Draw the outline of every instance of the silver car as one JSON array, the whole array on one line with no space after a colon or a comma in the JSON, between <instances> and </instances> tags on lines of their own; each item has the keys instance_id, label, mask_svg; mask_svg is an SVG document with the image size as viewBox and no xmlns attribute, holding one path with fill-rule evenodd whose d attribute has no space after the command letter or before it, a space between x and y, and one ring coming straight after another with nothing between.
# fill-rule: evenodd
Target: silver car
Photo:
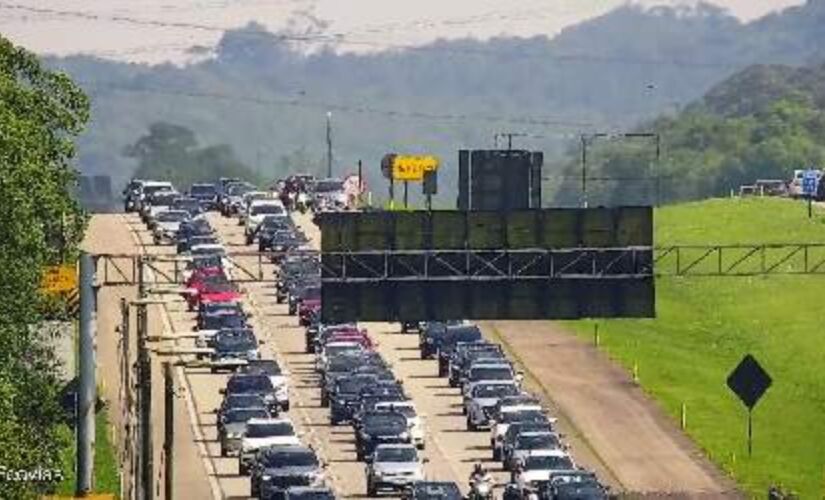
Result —
<instances>
[{"instance_id":1,"label":"silver car","mask_svg":"<svg viewBox=\"0 0 825 500\"><path fill-rule=\"evenodd\" d=\"M252 408L240 408L232 409L223 414L218 424L218 434L220 445L221 456L237 455L240 451L241 447L241 441L246 430L250 419L271 418L269 413L264 407L254 407Z\"/></svg>"}]
</instances>

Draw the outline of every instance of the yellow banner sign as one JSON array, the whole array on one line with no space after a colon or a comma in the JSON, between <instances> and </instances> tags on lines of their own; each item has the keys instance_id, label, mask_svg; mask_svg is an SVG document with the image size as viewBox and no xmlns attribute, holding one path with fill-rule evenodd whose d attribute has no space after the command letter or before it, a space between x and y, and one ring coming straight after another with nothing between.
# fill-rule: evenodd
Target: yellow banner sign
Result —
<instances>
[{"instance_id":1,"label":"yellow banner sign","mask_svg":"<svg viewBox=\"0 0 825 500\"><path fill-rule=\"evenodd\" d=\"M423 179L425 172L437 170L439 166L439 158L432 156L424 156L398 155L392 159L392 177L394 180L411 181L420 181Z\"/></svg>"},{"instance_id":2,"label":"yellow banner sign","mask_svg":"<svg viewBox=\"0 0 825 500\"><path fill-rule=\"evenodd\" d=\"M76 266L72 264L66 264L68 265L50 266L44 273L41 285L41 289L46 293L53 294L59 294L69 292L76 289L78 285L78 280Z\"/></svg>"}]
</instances>

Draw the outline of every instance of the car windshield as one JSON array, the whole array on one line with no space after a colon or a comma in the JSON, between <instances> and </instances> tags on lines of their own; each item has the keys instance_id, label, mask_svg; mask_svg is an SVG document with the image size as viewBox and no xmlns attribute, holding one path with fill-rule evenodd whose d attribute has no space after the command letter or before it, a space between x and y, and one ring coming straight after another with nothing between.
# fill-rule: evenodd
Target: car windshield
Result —
<instances>
[{"instance_id":1,"label":"car windshield","mask_svg":"<svg viewBox=\"0 0 825 500\"><path fill-rule=\"evenodd\" d=\"M157 215L158 222L181 222L189 217L189 213L182 211L165 211Z\"/></svg>"},{"instance_id":2,"label":"car windshield","mask_svg":"<svg viewBox=\"0 0 825 500\"><path fill-rule=\"evenodd\" d=\"M191 198L185 199L178 199L173 203L173 207L178 208L183 210L200 209L200 203L197 199Z\"/></svg>"},{"instance_id":3,"label":"car windshield","mask_svg":"<svg viewBox=\"0 0 825 500\"><path fill-rule=\"evenodd\" d=\"M235 184L228 187L227 194L233 196L241 196L246 193L252 191L255 187L245 184Z\"/></svg>"},{"instance_id":4,"label":"car windshield","mask_svg":"<svg viewBox=\"0 0 825 500\"><path fill-rule=\"evenodd\" d=\"M246 366L245 372L258 373L270 375L279 375L283 373L280 367L275 361L271 360L263 360L261 361L255 361Z\"/></svg>"},{"instance_id":5,"label":"car windshield","mask_svg":"<svg viewBox=\"0 0 825 500\"><path fill-rule=\"evenodd\" d=\"M382 411L399 413L403 415L408 418L412 418L416 416L416 413L414 407L410 405L404 405L384 404L378 403L375 408L375 411Z\"/></svg>"},{"instance_id":6,"label":"car windshield","mask_svg":"<svg viewBox=\"0 0 825 500\"><path fill-rule=\"evenodd\" d=\"M314 188L315 192L322 193L328 192L343 191L343 181L337 180L323 180L316 183Z\"/></svg>"},{"instance_id":7,"label":"car windshield","mask_svg":"<svg viewBox=\"0 0 825 500\"><path fill-rule=\"evenodd\" d=\"M206 246L208 247L193 248L190 252L194 255L215 255L222 256L226 254L226 250L222 247L214 246Z\"/></svg>"},{"instance_id":8,"label":"car windshield","mask_svg":"<svg viewBox=\"0 0 825 500\"><path fill-rule=\"evenodd\" d=\"M414 486L414 498L423 500L426 499L434 499L457 500L463 498L457 485L453 483L443 484L428 484L419 484Z\"/></svg>"},{"instance_id":9,"label":"car windshield","mask_svg":"<svg viewBox=\"0 0 825 500\"><path fill-rule=\"evenodd\" d=\"M335 496L331 491L327 490L317 491L289 491L288 496L288 500L335 500Z\"/></svg>"},{"instance_id":10,"label":"car windshield","mask_svg":"<svg viewBox=\"0 0 825 500\"><path fill-rule=\"evenodd\" d=\"M179 195L173 192L159 192L152 195L151 200L151 204L155 206L170 206Z\"/></svg>"},{"instance_id":11,"label":"car windshield","mask_svg":"<svg viewBox=\"0 0 825 500\"><path fill-rule=\"evenodd\" d=\"M359 393L361 388L376 382L374 377L353 377L351 378L344 378L338 381L337 384L338 392L346 394L354 394Z\"/></svg>"},{"instance_id":12,"label":"car windshield","mask_svg":"<svg viewBox=\"0 0 825 500\"><path fill-rule=\"evenodd\" d=\"M463 326L459 327L452 327L447 329L447 335L444 341L449 344L454 344L460 342L472 342L480 340L482 338L480 330L475 326Z\"/></svg>"},{"instance_id":13,"label":"car windshield","mask_svg":"<svg viewBox=\"0 0 825 500\"><path fill-rule=\"evenodd\" d=\"M320 299L321 295L321 287L309 287L303 290L302 297L305 299L313 300L314 299Z\"/></svg>"},{"instance_id":14,"label":"car windshield","mask_svg":"<svg viewBox=\"0 0 825 500\"><path fill-rule=\"evenodd\" d=\"M171 185L167 184L161 184L159 185L144 185L143 189L143 193L147 196L151 196L159 192L164 191L168 191L171 193L173 190Z\"/></svg>"},{"instance_id":15,"label":"car windshield","mask_svg":"<svg viewBox=\"0 0 825 500\"><path fill-rule=\"evenodd\" d=\"M531 450L557 448L559 443L553 434L537 434L539 435L519 436L516 446L518 449Z\"/></svg>"},{"instance_id":16,"label":"car windshield","mask_svg":"<svg viewBox=\"0 0 825 500\"><path fill-rule=\"evenodd\" d=\"M217 314L205 316L203 322L203 329L210 330L225 328L239 328L244 326L244 318L239 314L233 314L224 313L220 314Z\"/></svg>"},{"instance_id":17,"label":"car windshield","mask_svg":"<svg viewBox=\"0 0 825 500\"><path fill-rule=\"evenodd\" d=\"M285 212L282 207L275 204L264 204L253 206L250 210L251 215L268 214L280 214Z\"/></svg>"},{"instance_id":18,"label":"car windshield","mask_svg":"<svg viewBox=\"0 0 825 500\"><path fill-rule=\"evenodd\" d=\"M480 385L473 388L472 392L472 396L478 398L498 398L510 395L514 395L518 394L519 390L517 386L509 384L491 384L489 385Z\"/></svg>"},{"instance_id":19,"label":"car windshield","mask_svg":"<svg viewBox=\"0 0 825 500\"><path fill-rule=\"evenodd\" d=\"M248 425L246 435L253 438L291 436L295 434L292 424L288 422L274 422L272 423L256 423Z\"/></svg>"},{"instance_id":20,"label":"car windshield","mask_svg":"<svg viewBox=\"0 0 825 500\"><path fill-rule=\"evenodd\" d=\"M411 447L382 447L377 449L375 459L378 462L403 462L405 463L417 461L417 454L415 448Z\"/></svg>"},{"instance_id":21,"label":"car windshield","mask_svg":"<svg viewBox=\"0 0 825 500\"><path fill-rule=\"evenodd\" d=\"M527 421L536 422L546 421L546 416L541 411L535 410L531 410L527 411L520 411L504 412L501 416L501 423L523 422Z\"/></svg>"},{"instance_id":22,"label":"car windshield","mask_svg":"<svg viewBox=\"0 0 825 500\"><path fill-rule=\"evenodd\" d=\"M346 344L340 344L330 345L326 346L325 351L328 357L336 356L347 352L354 351L359 351L363 349L360 344L352 343Z\"/></svg>"},{"instance_id":23,"label":"car windshield","mask_svg":"<svg viewBox=\"0 0 825 500\"><path fill-rule=\"evenodd\" d=\"M233 377L228 381L227 386L228 392L251 392L268 391L272 390L272 385L270 380L267 376L259 375L237 376Z\"/></svg>"},{"instance_id":24,"label":"car windshield","mask_svg":"<svg viewBox=\"0 0 825 500\"><path fill-rule=\"evenodd\" d=\"M567 483L558 485L555 490L554 499L559 500L602 500L608 498L603 489L591 482L589 483Z\"/></svg>"},{"instance_id":25,"label":"car windshield","mask_svg":"<svg viewBox=\"0 0 825 500\"><path fill-rule=\"evenodd\" d=\"M529 456L524 459L524 468L527 470L569 470L574 468L571 458L565 456Z\"/></svg>"},{"instance_id":26,"label":"car windshield","mask_svg":"<svg viewBox=\"0 0 825 500\"><path fill-rule=\"evenodd\" d=\"M205 294L210 294L227 293L236 291L235 287L232 283L228 282L218 281L220 282L210 282L204 291Z\"/></svg>"},{"instance_id":27,"label":"car windshield","mask_svg":"<svg viewBox=\"0 0 825 500\"><path fill-rule=\"evenodd\" d=\"M207 184L196 184L191 187L190 192L193 196L197 196L214 195L217 191L215 185Z\"/></svg>"},{"instance_id":28,"label":"car windshield","mask_svg":"<svg viewBox=\"0 0 825 500\"><path fill-rule=\"evenodd\" d=\"M226 351L253 350L257 348L257 343L254 337L250 337L246 335L230 335L226 336L217 337L215 344L215 350Z\"/></svg>"},{"instance_id":29,"label":"car windshield","mask_svg":"<svg viewBox=\"0 0 825 500\"><path fill-rule=\"evenodd\" d=\"M499 367L480 367L472 368L468 377L472 380L508 380L513 378L512 370L507 366L503 366Z\"/></svg>"},{"instance_id":30,"label":"car windshield","mask_svg":"<svg viewBox=\"0 0 825 500\"><path fill-rule=\"evenodd\" d=\"M244 408L232 410L226 414L226 423L233 423L246 422L253 418L267 418L271 415L262 407L260 408Z\"/></svg>"},{"instance_id":31,"label":"car windshield","mask_svg":"<svg viewBox=\"0 0 825 500\"><path fill-rule=\"evenodd\" d=\"M264 456L265 463L270 467L309 467L318 466L318 461L315 455L311 452L284 452L274 451Z\"/></svg>"},{"instance_id":32,"label":"car windshield","mask_svg":"<svg viewBox=\"0 0 825 500\"><path fill-rule=\"evenodd\" d=\"M265 408L265 402L260 396L251 394L234 394L227 397L226 406L230 408Z\"/></svg>"},{"instance_id":33,"label":"car windshield","mask_svg":"<svg viewBox=\"0 0 825 500\"><path fill-rule=\"evenodd\" d=\"M403 432L407 429L407 419L402 415L395 413L372 413L364 415L362 422L364 429L371 433L399 434Z\"/></svg>"}]
</instances>

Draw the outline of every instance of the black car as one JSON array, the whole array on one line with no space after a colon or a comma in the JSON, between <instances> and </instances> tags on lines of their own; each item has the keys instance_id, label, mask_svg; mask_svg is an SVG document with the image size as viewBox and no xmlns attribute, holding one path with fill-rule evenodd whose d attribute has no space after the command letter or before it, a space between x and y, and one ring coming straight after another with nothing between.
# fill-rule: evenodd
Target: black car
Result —
<instances>
[{"instance_id":1,"label":"black car","mask_svg":"<svg viewBox=\"0 0 825 500\"><path fill-rule=\"evenodd\" d=\"M608 492L608 488L600 484L595 474L588 471L577 471L575 472L562 472L551 475L548 481L542 483L538 489L538 498L541 500L607 500L609 497Z\"/></svg>"},{"instance_id":2,"label":"black car","mask_svg":"<svg viewBox=\"0 0 825 500\"><path fill-rule=\"evenodd\" d=\"M256 394L226 394L223 399L220 407L215 410L218 422L224 420L227 412L237 409L246 408L259 408L266 409L266 403L260 395Z\"/></svg>"},{"instance_id":3,"label":"black car","mask_svg":"<svg viewBox=\"0 0 825 500\"><path fill-rule=\"evenodd\" d=\"M249 468L250 473L251 495L263 498L275 498L289 488L299 486L313 486L319 484L323 481L322 466L315 453L312 449L301 446L277 446L262 449L256 454Z\"/></svg>"},{"instance_id":4,"label":"black car","mask_svg":"<svg viewBox=\"0 0 825 500\"><path fill-rule=\"evenodd\" d=\"M347 422L352 418L355 408L359 401L360 392L362 388L377 383L377 376L370 374L363 374L359 375L345 375L339 378L334 384L329 394L330 420L330 425L338 425L343 422Z\"/></svg>"},{"instance_id":5,"label":"black car","mask_svg":"<svg viewBox=\"0 0 825 500\"><path fill-rule=\"evenodd\" d=\"M335 500L335 494L328 488L295 487L289 487L284 493L284 498L287 500Z\"/></svg>"},{"instance_id":6,"label":"black car","mask_svg":"<svg viewBox=\"0 0 825 500\"><path fill-rule=\"evenodd\" d=\"M447 325L442 322L426 322L419 330L419 347L421 359L430 359L436 355L446 333Z\"/></svg>"},{"instance_id":7,"label":"black car","mask_svg":"<svg viewBox=\"0 0 825 500\"><path fill-rule=\"evenodd\" d=\"M444 334L441 342L438 348L438 375L442 377L448 375L450 360L452 356L453 350L458 342L478 342L483 339L482 334L478 326L474 325L458 325L456 326L448 326Z\"/></svg>"},{"instance_id":8,"label":"black car","mask_svg":"<svg viewBox=\"0 0 825 500\"><path fill-rule=\"evenodd\" d=\"M247 321L245 316L241 313L234 311L223 311L216 313L202 315L199 319L199 323L198 328L202 330L238 329L247 327Z\"/></svg>"},{"instance_id":9,"label":"black car","mask_svg":"<svg viewBox=\"0 0 825 500\"><path fill-rule=\"evenodd\" d=\"M204 210L199 200L192 197L179 197L174 200L170 208L173 210L182 210L188 212L192 218L204 213Z\"/></svg>"},{"instance_id":10,"label":"black car","mask_svg":"<svg viewBox=\"0 0 825 500\"><path fill-rule=\"evenodd\" d=\"M225 395L242 394L251 394L260 396L264 401L268 410L273 414L277 414L279 407L274 388L269 377L265 375L235 374L230 377L227 383L226 387L223 391Z\"/></svg>"},{"instance_id":11,"label":"black car","mask_svg":"<svg viewBox=\"0 0 825 500\"><path fill-rule=\"evenodd\" d=\"M213 210L217 209L217 188L215 184L203 183L194 183L189 190L189 196L196 199L204 210Z\"/></svg>"},{"instance_id":12,"label":"black car","mask_svg":"<svg viewBox=\"0 0 825 500\"><path fill-rule=\"evenodd\" d=\"M368 412L361 416L356 434L356 452L358 460L363 460L372 455L377 445L382 444L408 444L412 441L408 429L407 419L402 413L388 412Z\"/></svg>"},{"instance_id":13,"label":"black car","mask_svg":"<svg viewBox=\"0 0 825 500\"><path fill-rule=\"evenodd\" d=\"M453 482L419 481L412 484L405 492L402 498L405 500L462 500L463 497L457 484Z\"/></svg>"}]
</instances>

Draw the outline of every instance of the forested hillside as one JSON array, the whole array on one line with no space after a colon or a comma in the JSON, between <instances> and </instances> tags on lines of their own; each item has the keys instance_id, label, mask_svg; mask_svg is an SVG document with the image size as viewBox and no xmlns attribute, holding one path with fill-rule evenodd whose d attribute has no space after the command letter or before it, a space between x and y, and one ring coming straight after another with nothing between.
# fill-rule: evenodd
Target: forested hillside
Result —
<instances>
[{"instance_id":1,"label":"forested hillside","mask_svg":"<svg viewBox=\"0 0 825 500\"><path fill-rule=\"evenodd\" d=\"M205 147L221 144L232 146L240 161L270 178L287 169L312 170L324 161L326 111L332 111L335 169L348 170L362 158L374 184L379 184L378 162L383 154L391 151L436 153L445 160L441 185L448 190L453 184L456 150L463 147L492 147L495 132L527 132L531 137L517 139L516 144L557 154L583 131L626 130L659 113L674 114L718 82L754 63L804 64L822 57L825 37L825 0L809 0L809 4L745 25L717 8L705 5L690 9L625 7L570 28L551 40L546 37L440 41L419 48L379 47L387 50L364 54L341 53L328 49L308 53L297 51L287 40L254 24L225 34L212 59L185 67L126 64L87 57L70 57L50 61L78 79L93 99L91 130L82 139L79 153L83 170L90 173L113 173L122 180L138 166L121 152L145 133L151 123L166 122L191 129Z\"/></svg>"},{"instance_id":2,"label":"forested hillside","mask_svg":"<svg viewBox=\"0 0 825 500\"><path fill-rule=\"evenodd\" d=\"M711 89L704 98L689 106L678 116L664 116L640 127L640 131L657 131L662 137L662 161L655 162L654 146L641 140L623 139L592 141L587 175L594 178L588 191L590 203L601 204L654 202L658 196L660 201L669 202L725 195L731 190L759 179L789 179L794 169L825 166L825 64L816 67L756 66L746 69ZM568 182L551 183L559 202L572 205L579 199L580 189ZM582 170L578 154L571 153L563 179L572 179Z\"/></svg>"}]
</instances>

